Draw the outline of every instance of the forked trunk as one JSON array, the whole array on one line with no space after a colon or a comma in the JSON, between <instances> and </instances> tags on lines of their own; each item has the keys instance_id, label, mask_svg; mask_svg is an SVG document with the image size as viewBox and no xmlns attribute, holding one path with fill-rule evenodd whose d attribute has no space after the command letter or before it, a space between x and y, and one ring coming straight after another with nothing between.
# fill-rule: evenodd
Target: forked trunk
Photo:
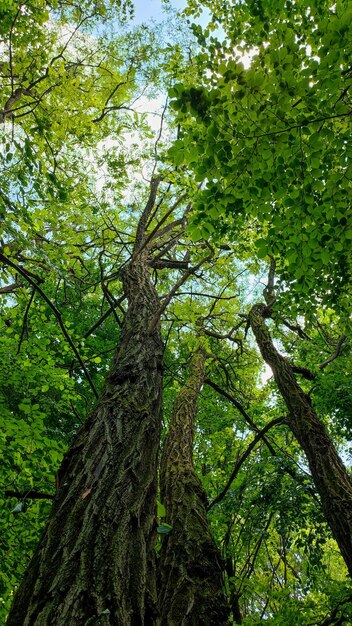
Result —
<instances>
[{"instance_id":1,"label":"forked trunk","mask_svg":"<svg viewBox=\"0 0 352 626\"><path fill-rule=\"evenodd\" d=\"M47 527L16 595L7 626L80 626L99 625L127 626L154 624L156 595L154 557L157 452L160 434L162 390L162 347L159 324L154 323L152 333L149 324L156 319L160 305L155 289L151 283L145 254L139 254L123 271L123 281L129 304L119 343L104 391L95 408L77 435L63 462L61 484Z\"/></svg>"},{"instance_id":2,"label":"forked trunk","mask_svg":"<svg viewBox=\"0 0 352 626\"><path fill-rule=\"evenodd\" d=\"M270 315L270 310L265 304L256 304L250 312L250 323L262 355L267 364L271 367L278 387L288 408L289 413L286 421L306 455L314 482L321 499L324 514L347 566L350 575L352 575L352 482L330 438L312 406L310 398L302 390L297 381L291 365L274 347L270 334L265 324L265 318Z\"/></svg>"},{"instance_id":3,"label":"forked trunk","mask_svg":"<svg viewBox=\"0 0 352 626\"><path fill-rule=\"evenodd\" d=\"M160 576L159 585L159 607L161 618L159 623L163 626L177 626L192 625L197 626L228 624L229 611L224 591L221 559L211 533L207 518L206 507L207 498L193 465L193 438L197 399L204 380L205 352L200 348L195 353L191 361L189 377L176 399L169 431L162 451L160 484L162 501L166 509L166 522L172 526L172 530L163 540L159 566Z\"/></svg>"}]
</instances>

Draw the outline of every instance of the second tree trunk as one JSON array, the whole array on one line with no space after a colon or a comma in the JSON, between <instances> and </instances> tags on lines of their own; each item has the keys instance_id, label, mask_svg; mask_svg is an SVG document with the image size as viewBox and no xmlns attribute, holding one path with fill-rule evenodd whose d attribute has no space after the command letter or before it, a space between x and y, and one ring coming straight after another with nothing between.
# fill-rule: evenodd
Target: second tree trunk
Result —
<instances>
[{"instance_id":1,"label":"second tree trunk","mask_svg":"<svg viewBox=\"0 0 352 626\"><path fill-rule=\"evenodd\" d=\"M193 438L197 399L204 380L206 355L205 351L200 347L192 357L188 379L176 398L169 431L164 444L161 463L161 498L166 510L166 522L172 526L171 532L163 538L159 567L160 574L159 587L159 608L161 616L160 625L165 626L177 626L192 625L196 626L228 624L228 606L224 593L222 567L221 559L209 527L206 510L207 498L193 465Z\"/></svg>"},{"instance_id":2,"label":"second tree trunk","mask_svg":"<svg viewBox=\"0 0 352 626\"><path fill-rule=\"evenodd\" d=\"M312 405L310 398L303 391L297 382L293 369L288 360L279 353L274 346L269 332L265 324L265 318L270 317L270 308L263 304L256 304L250 312L250 323L262 355L267 364L271 367L278 387L288 408L288 415L286 422L306 454L313 480L321 499L323 511L349 571L352 576L352 482L324 426L320 421Z\"/></svg>"}]
</instances>

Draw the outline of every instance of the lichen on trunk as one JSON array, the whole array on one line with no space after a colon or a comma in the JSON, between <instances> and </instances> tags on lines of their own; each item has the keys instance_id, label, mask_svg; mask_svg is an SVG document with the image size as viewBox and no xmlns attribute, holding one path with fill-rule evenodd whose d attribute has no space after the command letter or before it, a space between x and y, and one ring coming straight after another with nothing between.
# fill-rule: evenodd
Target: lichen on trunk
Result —
<instances>
[{"instance_id":1,"label":"lichen on trunk","mask_svg":"<svg viewBox=\"0 0 352 626\"><path fill-rule=\"evenodd\" d=\"M223 564L211 533L206 511L207 498L193 465L193 439L197 400L204 380L206 353L200 346L192 357L187 380L176 399L169 429L163 448L161 463L160 480L161 499L166 509L166 522L172 526L172 531L164 538L158 567L159 573L159 606L161 626L173 626L217 624L228 624L229 608L224 594L223 577Z\"/></svg>"},{"instance_id":2,"label":"lichen on trunk","mask_svg":"<svg viewBox=\"0 0 352 626\"><path fill-rule=\"evenodd\" d=\"M249 320L263 358L272 369L276 383L288 408L288 415L286 422L298 441L306 455L314 482L321 499L322 507L327 521L347 566L350 575L352 575L352 482L337 452L335 447L324 426L319 419L312 405L311 400L304 392L297 381L292 367L286 358L281 355L274 346L269 332L265 324L265 319L270 316L270 307L262 303L252 307Z\"/></svg>"},{"instance_id":3,"label":"lichen on trunk","mask_svg":"<svg viewBox=\"0 0 352 626\"><path fill-rule=\"evenodd\" d=\"M8 626L82 626L92 624L128 626L154 623L156 595L154 561L155 518L157 454L160 435L162 395L162 347L159 322L150 330L150 321L156 319L160 305L159 299L150 278L146 251L136 255L123 271L123 281L128 300L128 307L119 342L103 393L95 408L77 435L63 462L61 484L47 527L17 593L7 622Z\"/></svg>"}]
</instances>

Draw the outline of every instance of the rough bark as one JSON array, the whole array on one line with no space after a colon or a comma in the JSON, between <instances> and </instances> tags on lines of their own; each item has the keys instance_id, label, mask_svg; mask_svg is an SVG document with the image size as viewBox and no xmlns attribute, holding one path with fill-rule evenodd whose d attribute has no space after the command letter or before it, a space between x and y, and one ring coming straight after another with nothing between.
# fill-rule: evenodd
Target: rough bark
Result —
<instances>
[{"instance_id":1,"label":"rough bark","mask_svg":"<svg viewBox=\"0 0 352 626\"><path fill-rule=\"evenodd\" d=\"M145 625L155 623L155 609L156 595L154 554L157 452L160 438L162 388L162 347L159 322L150 333L150 321L155 318L161 304L150 280L146 251L135 255L123 272L123 281L129 304L120 339L103 393L95 408L77 435L63 462L60 475L60 488L45 532L17 593L7 622L8 626L42 626Z\"/></svg>"},{"instance_id":2,"label":"rough bark","mask_svg":"<svg viewBox=\"0 0 352 626\"><path fill-rule=\"evenodd\" d=\"M206 495L193 466L193 438L197 399L204 380L206 353L200 347L194 354L191 361L189 376L186 383L178 395L175 404L168 434L164 443L161 462L160 481L161 498L166 510L166 522L172 526L172 531L163 538L159 567L160 577L158 585L160 620L160 626L217 625L228 624L229 610L224 592L222 571L223 565L209 527L206 511L207 502Z\"/></svg>"},{"instance_id":3,"label":"rough bark","mask_svg":"<svg viewBox=\"0 0 352 626\"><path fill-rule=\"evenodd\" d=\"M271 367L278 387L288 408L289 414L286 421L306 455L314 482L320 497L324 513L333 535L338 544L350 575L352 575L352 482L324 426L320 421L312 405L310 398L302 390L295 377L292 365L278 352L273 344L270 334L265 324L265 318L270 317L270 308L264 304L256 304L250 312L250 323L262 355L267 364Z\"/></svg>"}]
</instances>

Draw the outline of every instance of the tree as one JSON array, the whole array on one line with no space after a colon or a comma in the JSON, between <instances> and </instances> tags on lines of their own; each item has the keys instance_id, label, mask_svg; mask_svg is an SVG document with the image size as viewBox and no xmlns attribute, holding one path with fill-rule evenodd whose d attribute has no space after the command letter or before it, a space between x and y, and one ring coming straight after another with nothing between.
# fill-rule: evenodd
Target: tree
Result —
<instances>
[{"instance_id":1,"label":"tree","mask_svg":"<svg viewBox=\"0 0 352 626\"><path fill-rule=\"evenodd\" d=\"M346 458L350 433L349 406L350 346L347 329L349 252L332 242L333 231L347 243L349 228L345 188L348 183L349 57L336 43L342 37L349 51L348 3L321 7L303 2L277 7L246 2L232 8L216 2L189 2L188 15L196 14L199 6L209 6L229 37L221 45L213 33L192 25L199 44L185 48L144 27L115 35L114 10L126 24L123 3L75 6L59 4L48 12L43 5L7 6L2 26L4 87L1 203L7 212L2 225L0 289L2 321L0 383L5 467L0 471L3 489L2 597L18 586L30 554L33 558L15 596L8 623L59 624L205 623L340 624L352 619L351 585L327 521L349 566L350 472L339 461L334 444ZM155 135L134 108L139 93L151 93L171 82L172 109L160 110L161 125ZM276 299L260 305L268 263L275 258L277 270ZM241 64L230 35L243 32L242 48L254 58L246 70ZM275 380L263 381L262 360L253 340L253 332L264 358L273 368ZM43 52L33 64L24 53L41 45ZM342 503L334 497L341 484L349 497ZM335 479L330 481L324 465L327 459ZM178 137L166 155L173 131ZM205 337L198 339L200 318ZM320 165L316 153L324 143Z\"/></svg>"},{"instance_id":2,"label":"tree","mask_svg":"<svg viewBox=\"0 0 352 626\"><path fill-rule=\"evenodd\" d=\"M160 495L166 510L166 520L172 532L168 533L163 542L159 562L160 579L158 583L161 624L201 624L212 623L223 624L228 623L229 609L226 602L222 572L221 558L216 546L209 527L206 510L207 497L193 466L193 443L197 400L205 378L205 363L209 355L201 341L190 359L188 379L176 398L167 436L164 442L160 466Z\"/></svg>"},{"instance_id":3,"label":"tree","mask_svg":"<svg viewBox=\"0 0 352 626\"><path fill-rule=\"evenodd\" d=\"M61 466L59 473L59 492L45 533L16 597L7 623L61 623L66 620L79 624L108 613L110 623L150 622L155 600L153 584L153 525L156 496L156 458L160 435L162 350L158 316L159 300L149 277L144 228L154 206L158 179L151 183L150 196L140 222L132 261L124 268L123 282L129 305L111 370L99 402L77 435ZM130 528L130 543L125 534Z\"/></svg>"},{"instance_id":4,"label":"tree","mask_svg":"<svg viewBox=\"0 0 352 626\"><path fill-rule=\"evenodd\" d=\"M351 575L352 571L351 552L352 530L352 484L351 479L338 454L332 441L318 417L312 405L311 399L304 392L296 380L293 367L275 348L269 333L265 325L265 319L270 318L273 294L267 293L267 304L257 304L252 307L249 316L250 324L263 357L273 371L275 380L288 408L289 413L286 420L306 455L315 485L320 496L325 515ZM299 368L298 371L309 377L309 372Z\"/></svg>"}]
</instances>

